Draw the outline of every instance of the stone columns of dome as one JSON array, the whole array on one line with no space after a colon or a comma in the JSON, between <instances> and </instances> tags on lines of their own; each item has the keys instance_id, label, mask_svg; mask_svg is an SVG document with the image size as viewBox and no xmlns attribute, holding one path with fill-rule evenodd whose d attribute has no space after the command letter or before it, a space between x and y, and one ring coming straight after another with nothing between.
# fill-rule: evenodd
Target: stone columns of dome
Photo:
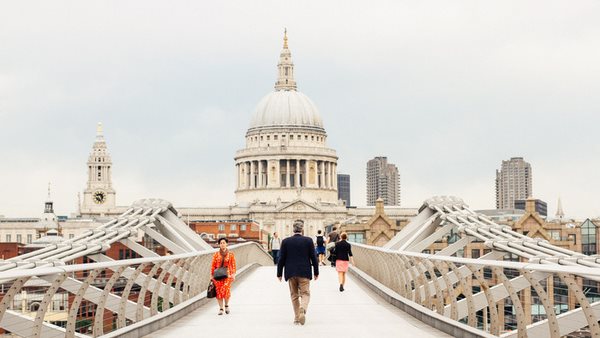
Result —
<instances>
[{"instance_id":1,"label":"stone columns of dome","mask_svg":"<svg viewBox=\"0 0 600 338\"><path fill-rule=\"evenodd\" d=\"M323 164L322 178L323 184L323 188L327 188L328 183L327 180L327 162L325 161L323 161L322 166Z\"/></svg>"},{"instance_id":2,"label":"stone columns of dome","mask_svg":"<svg viewBox=\"0 0 600 338\"><path fill-rule=\"evenodd\" d=\"M242 165L242 176L243 174L242 181L242 188L244 189L248 189L249 187L248 179L249 175L248 162L243 162Z\"/></svg>"},{"instance_id":3,"label":"stone columns of dome","mask_svg":"<svg viewBox=\"0 0 600 338\"><path fill-rule=\"evenodd\" d=\"M243 189L245 181L244 182L245 176L245 162L242 162L238 164L239 170L239 175L238 173L239 181L239 185L238 183L239 189Z\"/></svg>"},{"instance_id":4,"label":"stone columns of dome","mask_svg":"<svg viewBox=\"0 0 600 338\"><path fill-rule=\"evenodd\" d=\"M279 182L281 179L281 161L279 160L277 160L275 164L275 173L273 179L268 181L273 184L271 185L274 187L278 185L279 186L281 186L281 183Z\"/></svg>"},{"instance_id":5,"label":"stone columns of dome","mask_svg":"<svg viewBox=\"0 0 600 338\"><path fill-rule=\"evenodd\" d=\"M245 187L246 163L244 162L238 164L239 172L239 189L244 189Z\"/></svg>"},{"instance_id":6,"label":"stone columns of dome","mask_svg":"<svg viewBox=\"0 0 600 338\"><path fill-rule=\"evenodd\" d=\"M296 188L300 187L300 160L296 159L295 176L294 174L295 182L295 186Z\"/></svg>"},{"instance_id":7,"label":"stone columns of dome","mask_svg":"<svg viewBox=\"0 0 600 338\"><path fill-rule=\"evenodd\" d=\"M324 187L325 169L324 161L321 161L320 164L320 172L319 187L322 188Z\"/></svg>"},{"instance_id":8,"label":"stone columns of dome","mask_svg":"<svg viewBox=\"0 0 600 338\"><path fill-rule=\"evenodd\" d=\"M258 188L262 188L263 186L263 171L262 160L259 160L258 163Z\"/></svg>"},{"instance_id":9,"label":"stone columns of dome","mask_svg":"<svg viewBox=\"0 0 600 338\"><path fill-rule=\"evenodd\" d=\"M290 160L285 160L285 187L288 188L290 187Z\"/></svg>"},{"instance_id":10,"label":"stone columns of dome","mask_svg":"<svg viewBox=\"0 0 600 338\"><path fill-rule=\"evenodd\" d=\"M314 166L314 161L312 160L306 160L306 164L304 168L305 172L304 180L305 184L308 188L313 188L315 187L314 174L315 167Z\"/></svg>"},{"instance_id":11,"label":"stone columns of dome","mask_svg":"<svg viewBox=\"0 0 600 338\"><path fill-rule=\"evenodd\" d=\"M331 162L327 162L326 180L326 188L328 188L328 190L331 186Z\"/></svg>"},{"instance_id":12,"label":"stone columns of dome","mask_svg":"<svg viewBox=\"0 0 600 338\"><path fill-rule=\"evenodd\" d=\"M337 189L337 164L335 163L333 163L333 181L334 183L332 188L335 189Z\"/></svg>"},{"instance_id":13,"label":"stone columns of dome","mask_svg":"<svg viewBox=\"0 0 600 338\"><path fill-rule=\"evenodd\" d=\"M240 173L241 166L237 163L235 164L235 168L237 171L238 176L237 179L237 189L239 190L242 183L242 175Z\"/></svg>"},{"instance_id":14,"label":"stone columns of dome","mask_svg":"<svg viewBox=\"0 0 600 338\"><path fill-rule=\"evenodd\" d=\"M254 165L253 161L251 161L249 162L250 166L250 188L255 188L255 178Z\"/></svg>"}]
</instances>

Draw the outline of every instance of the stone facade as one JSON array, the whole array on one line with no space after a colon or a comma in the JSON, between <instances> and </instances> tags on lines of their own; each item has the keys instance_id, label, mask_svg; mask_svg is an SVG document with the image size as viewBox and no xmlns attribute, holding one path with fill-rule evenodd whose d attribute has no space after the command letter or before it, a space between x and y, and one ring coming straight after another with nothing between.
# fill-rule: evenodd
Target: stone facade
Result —
<instances>
[{"instance_id":1,"label":"stone facade","mask_svg":"<svg viewBox=\"0 0 600 338\"><path fill-rule=\"evenodd\" d=\"M384 212L384 201L380 197L376 202L375 212L367 221L363 222L350 223L342 224L340 228L340 232L347 232L350 239L354 239L358 242L369 245L378 246L382 246L390 240L409 222L409 218L399 219L392 219Z\"/></svg>"}]
</instances>

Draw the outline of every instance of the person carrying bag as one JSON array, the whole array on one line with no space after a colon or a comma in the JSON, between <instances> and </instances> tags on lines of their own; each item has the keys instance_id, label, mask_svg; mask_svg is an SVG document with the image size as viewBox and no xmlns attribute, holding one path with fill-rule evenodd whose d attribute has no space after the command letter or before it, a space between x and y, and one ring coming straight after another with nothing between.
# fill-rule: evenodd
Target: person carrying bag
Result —
<instances>
[{"instance_id":1,"label":"person carrying bag","mask_svg":"<svg viewBox=\"0 0 600 338\"><path fill-rule=\"evenodd\" d=\"M218 315L222 315L223 313L230 314L229 301L231 294L231 284L235 281L236 265L234 254L227 249L227 238L221 238L218 240L219 246L219 250L213 256L210 270L212 278L211 283L214 284L216 293L215 297L219 305L219 310Z\"/></svg>"}]
</instances>

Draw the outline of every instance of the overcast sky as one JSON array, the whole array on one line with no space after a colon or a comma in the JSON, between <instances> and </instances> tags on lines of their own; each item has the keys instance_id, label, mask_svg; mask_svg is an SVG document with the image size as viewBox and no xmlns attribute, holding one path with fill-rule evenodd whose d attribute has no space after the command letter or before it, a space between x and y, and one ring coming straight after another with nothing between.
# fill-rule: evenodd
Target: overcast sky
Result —
<instances>
[{"instance_id":1,"label":"overcast sky","mask_svg":"<svg viewBox=\"0 0 600 338\"><path fill-rule=\"evenodd\" d=\"M328 136L328 144L339 153L339 172L351 174L352 204L365 205L365 163L374 156L385 156L400 169L402 207L419 207L423 200L435 195L455 195L463 198L473 209L495 208L495 170L510 157L521 156L532 165L534 197L549 202L549 214L554 215L559 195L567 216L582 218L599 216L600 116L600 1L295 1L118 1L5 1L0 4L0 215L10 216L37 216L42 212L48 181L52 182L56 214L67 215L76 210L77 194L85 189L86 163L94 140L97 121L105 124L105 135L113 163L113 181L118 205L127 205L138 198L157 197L171 201L176 206L223 206L233 204L235 180L234 152L244 147L244 137L257 102L273 89L284 27L287 27L299 90L309 96L320 110Z\"/></svg>"}]
</instances>

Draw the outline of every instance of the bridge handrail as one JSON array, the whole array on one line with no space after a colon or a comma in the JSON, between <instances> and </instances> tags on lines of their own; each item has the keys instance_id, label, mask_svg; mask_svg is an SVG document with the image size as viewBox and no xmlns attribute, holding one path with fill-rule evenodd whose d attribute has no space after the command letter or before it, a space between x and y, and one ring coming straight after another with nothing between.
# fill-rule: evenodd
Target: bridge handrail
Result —
<instances>
[{"instance_id":1,"label":"bridge handrail","mask_svg":"<svg viewBox=\"0 0 600 338\"><path fill-rule=\"evenodd\" d=\"M515 269L521 269L544 272L557 272L600 277L600 269L594 267L559 265L561 264L549 264L527 263L508 261L501 261L482 258L477 259L429 254L395 250L358 243L352 243L352 246L357 246L372 250L393 254L423 259L427 259L435 261L448 262L478 266L485 266Z\"/></svg>"},{"instance_id":2,"label":"bridge handrail","mask_svg":"<svg viewBox=\"0 0 600 338\"><path fill-rule=\"evenodd\" d=\"M422 306L421 314L437 313L456 321L465 320L470 327L477 328L496 336L509 337L525 336L558 338L585 329L593 336L600 335L600 292L586 290L586 280L595 281L600 277L600 268L578 265L578 256L565 258L553 257L554 262L544 257L540 263L528 262L497 261L507 253L500 251L493 251L477 259L403 251L352 243L356 268L407 300ZM506 324L504 306L509 306L515 322ZM531 315L533 305L543 309L543 315L535 318ZM556 297L556 291L560 295L569 294L567 301ZM535 291L538 303L531 301Z\"/></svg>"},{"instance_id":3,"label":"bridge handrail","mask_svg":"<svg viewBox=\"0 0 600 338\"><path fill-rule=\"evenodd\" d=\"M83 333L101 336L111 331L124 329L132 324L149 323L155 328L159 325L168 325L169 321L160 321L160 314L168 310L171 315L185 313L201 302L210 280L210 267L216 248L173 255L107 261L92 263L21 269L0 272L0 322L5 330L23 337L55 336L76 337L86 337ZM272 257L258 244L253 241L229 246L230 250L235 253L238 273L242 274L255 265L272 265ZM62 322L63 328L47 320ZM37 304L35 308L31 307L33 303Z\"/></svg>"},{"instance_id":4,"label":"bridge handrail","mask_svg":"<svg viewBox=\"0 0 600 338\"><path fill-rule=\"evenodd\" d=\"M0 272L0 283L5 281L23 277L44 276L53 275L59 273L69 273L97 269L116 268L124 266L138 265L144 263L156 263L177 260L206 255L211 255L218 250L213 248L212 250L194 251L186 253L172 255L129 259L79 264L65 264L59 261L55 261L56 266L50 267L41 267L19 270L19 269ZM254 242L248 242L229 246L230 251L238 248L242 248L246 246L255 246L264 251L260 245Z\"/></svg>"}]
</instances>

